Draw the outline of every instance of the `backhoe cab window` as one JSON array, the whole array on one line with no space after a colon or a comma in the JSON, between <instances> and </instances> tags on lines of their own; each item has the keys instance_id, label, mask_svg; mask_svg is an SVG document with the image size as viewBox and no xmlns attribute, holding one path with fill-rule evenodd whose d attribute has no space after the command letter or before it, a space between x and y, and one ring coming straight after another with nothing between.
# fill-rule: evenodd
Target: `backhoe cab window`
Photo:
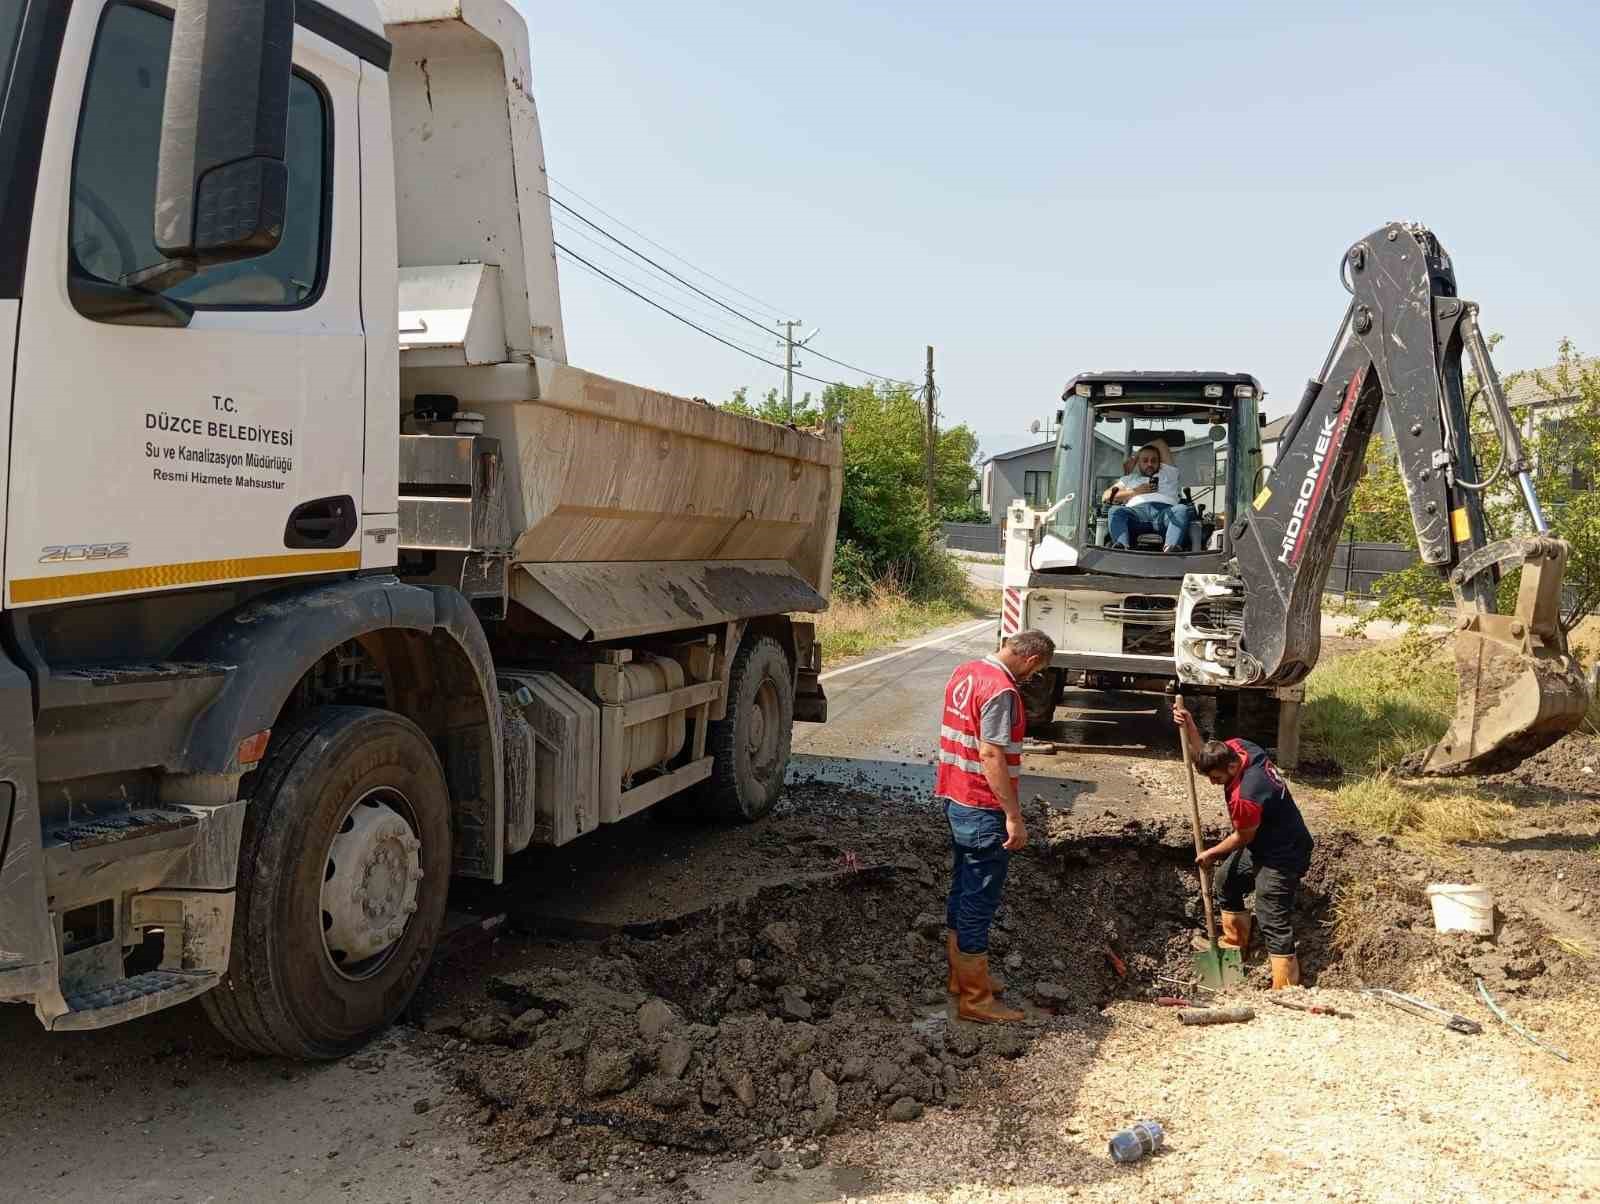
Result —
<instances>
[{"instance_id":1,"label":"backhoe cab window","mask_svg":"<svg viewBox=\"0 0 1600 1204\"><path fill-rule=\"evenodd\" d=\"M1059 510L1051 523L1052 530L1066 542L1080 546L1110 510L1103 498L1108 488L1129 472L1128 462L1144 443L1159 440L1167 445L1182 495L1200 508L1207 533L1227 511L1229 410L1207 404L1164 401L1157 410L1143 411L1135 399L1107 405L1072 396L1065 404L1056 462L1056 496L1074 492L1073 500ZM1072 483L1082 481L1087 497L1074 491Z\"/></svg>"},{"instance_id":2,"label":"backhoe cab window","mask_svg":"<svg viewBox=\"0 0 1600 1204\"><path fill-rule=\"evenodd\" d=\"M124 2L107 9L98 32L87 85L73 173L69 245L81 271L106 282L121 283L135 273L164 262L153 241L157 164L172 19ZM296 308L312 303L321 287L326 200L327 122L323 96L311 82L298 74L292 79L288 123L289 192L284 233L278 247L266 256L211 268L162 290L165 296L202 308Z\"/></svg>"}]
</instances>

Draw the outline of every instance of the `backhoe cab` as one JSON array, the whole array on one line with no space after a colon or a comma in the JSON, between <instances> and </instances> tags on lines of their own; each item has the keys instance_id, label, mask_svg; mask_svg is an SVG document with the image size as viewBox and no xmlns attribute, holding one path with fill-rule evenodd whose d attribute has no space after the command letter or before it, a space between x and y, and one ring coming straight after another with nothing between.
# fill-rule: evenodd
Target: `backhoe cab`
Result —
<instances>
[{"instance_id":1,"label":"backhoe cab","mask_svg":"<svg viewBox=\"0 0 1600 1204\"><path fill-rule=\"evenodd\" d=\"M1077 374L1064 389L1053 477L1053 502L1041 510L1016 501L1008 517L1001 638L1024 627L1041 627L1057 641L1052 669L1025 690L1030 722L1037 729L1049 722L1063 690L1069 687L1165 693L1178 682L1173 635L1182 583L1187 575L1220 575L1230 554L1228 522L1247 508L1261 480L1260 386L1254 377L1231 372L1127 372ZM1299 700L1299 690L1240 689L1229 683L1195 683L1190 693L1220 693L1221 721L1293 756L1293 731L1279 732L1280 703ZM1147 499L1108 492L1119 483L1138 489L1157 457L1161 463Z\"/></svg>"}]
</instances>

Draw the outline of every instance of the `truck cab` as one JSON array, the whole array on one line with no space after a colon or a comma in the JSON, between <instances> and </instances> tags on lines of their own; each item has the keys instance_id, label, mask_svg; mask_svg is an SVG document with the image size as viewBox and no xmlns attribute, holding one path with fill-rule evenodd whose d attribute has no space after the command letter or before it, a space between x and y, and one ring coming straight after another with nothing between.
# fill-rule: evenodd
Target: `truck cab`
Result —
<instances>
[{"instance_id":1,"label":"truck cab","mask_svg":"<svg viewBox=\"0 0 1600 1204\"><path fill-rule=\"evenodd\" d=\"M1173 634L1185 576L1221 574L1231 554L1229 520L1246 512L1262 478L1260 386L1255 377L1235 372L1086 372L1070 379L1063 392L1053 474L1054 494L1044 509L1015 501L1008 512L1001 639L1025 627L1042 629L1057 642L1053 668L1025 692L1031 727L1048 725L1064 690L1070 687L1165 692L1178 681ZM1121 480L1138 473L1137 457L1143 448L1154 448L1166 471L1159 474L1180 518L1171 530L1150 531L1148 521L1124 525L1108 492Z\"/></svg>"},{"instance_id":2,"label":"truck cab","mask_svg":"<svg viewBox=\"0 0 1600 1204\"><path fill-rule=\"evenodd\" d=\"M0 5L0 407L0 530L0 1002L28 1003L49 1031L97 1029L197 998L220 1031L243 1048L316 1059L349 1053L403 1010L444 930L451 879L503 880L506 860L534 844L560 845L664 802L693 815L749 823L770 811L783 787L794 720L826 719L814 625L794 617L826 608L843 474L839 433L777 426L580 368L567 360L529 33L511 0L5 0Z\"/></svg>"}]
</instances>

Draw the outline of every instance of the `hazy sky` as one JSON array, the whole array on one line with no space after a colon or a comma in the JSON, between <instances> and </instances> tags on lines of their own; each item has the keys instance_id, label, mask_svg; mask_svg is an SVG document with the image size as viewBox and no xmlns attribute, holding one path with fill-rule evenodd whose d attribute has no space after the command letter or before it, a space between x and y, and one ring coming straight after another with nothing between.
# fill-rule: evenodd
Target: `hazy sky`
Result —
<instances>
[{"instance_id":1,"label":"hazy sky","mask_svg":"<svg viewBox=\"0 0 1600 1204\"><path fill-rule=\"evenodd\" d=\"M528 15L548 166L554 178L684 257L784 312L777 313L697 277L759 318L796 317L821 328L816 348L872 371L920 377L924 344L934 343L944 421L970 423L991 452L1022 444L1074 371L1138 367L1251 371L1263 381L1274 416L1290 405L1324 354L1345 304L1335 267L1348 244L1393 217L1427 222L1454 257L1462 294L1482 303L1484 327L1507 336L1496 357L1502 371L1551 363L1561 336L1600 349L1599 9L1588 3L1409 5L921 3L752 5L713 1L519 4ZM579 366L717 401L742 384L764 393L782 374L715 344L574 266L561 270L569 355ZM702 300L672 302L682 312L781 359L775 340ZM646 282L578 236L557 232L580 254ZM817 376L861 379L801 355Z\"/></svg>"}]
</instances>

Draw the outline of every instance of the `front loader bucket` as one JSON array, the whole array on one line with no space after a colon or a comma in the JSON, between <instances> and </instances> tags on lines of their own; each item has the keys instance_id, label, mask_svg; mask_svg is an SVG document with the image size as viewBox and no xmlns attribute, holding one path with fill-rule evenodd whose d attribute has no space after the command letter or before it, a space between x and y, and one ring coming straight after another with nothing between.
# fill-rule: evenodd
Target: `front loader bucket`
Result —
<instances>
[{"instance_id":1,"label":"front loader bucket","mask_svg":"<svg viewBox=\"0 0 1600 1204\"><path fill-rule=\"evenodd\" d=\"M1587 683L1576 660L1569 654L1560 614L1561 590L1569 548L1566 542L1546 536L1508 540L1481 549L1461 565L1453 580L1458 587L1495 564L1522 564L1515 613L1505 616L1467 607L1462 593L1454 650L1459 681L1456 717L1445 737L1423 758L1422 773L1437 775L1496 772L1508 769L1559 740L1582 724L1591 701Z\"/></svg>"},{"instance_id":2,"label":"front loader bucket","mask_svg":"<svg viewBox=\"0 0 1600 1204\"><path fill-rule=\"evenodd\" d=\"M1586 681L1576 660L1565 651L1539 647L1525 635L1513 635L1527 630L1514 616L1481 614L1466 620L1472 626L1457 632L1455 653L1459 687L1456 715L1450 730L1425 758L1422 771L1433 776L1497 772L1512 767L1576 729L1584 720L1590 700Z\"/></svg>"}]
</instances>

